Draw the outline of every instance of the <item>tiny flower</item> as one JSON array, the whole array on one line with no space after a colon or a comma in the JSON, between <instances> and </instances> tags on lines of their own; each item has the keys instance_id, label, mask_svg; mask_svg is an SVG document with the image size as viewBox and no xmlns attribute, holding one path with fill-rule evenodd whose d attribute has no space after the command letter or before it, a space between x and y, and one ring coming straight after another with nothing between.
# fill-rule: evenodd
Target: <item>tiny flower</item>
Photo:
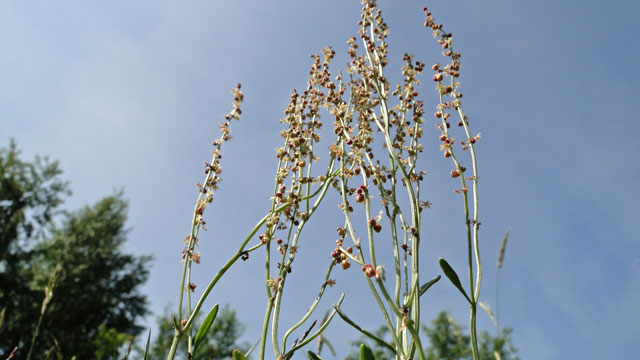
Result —
<instances>
[{"instance_id":1,"label":"tiny flower","mask_svg":"<svg viewBox=\"0 0 640 360\"><path fill-rule=\"evenodd\" d=\"M376 279L384 279L384 269L382 265L379 265L376 267L375 274Z\"/></svg>"},{"instance_id":2,"label":"tiny flower","mask_svg":"<svg viewBox=\"0 0 640 360\"><path fill-rule=\"evenodd\" d=\"M201 258L200 252L199 251L191 255L191 260L197 264L200 264Z\"/></svg>"}]
</instances>

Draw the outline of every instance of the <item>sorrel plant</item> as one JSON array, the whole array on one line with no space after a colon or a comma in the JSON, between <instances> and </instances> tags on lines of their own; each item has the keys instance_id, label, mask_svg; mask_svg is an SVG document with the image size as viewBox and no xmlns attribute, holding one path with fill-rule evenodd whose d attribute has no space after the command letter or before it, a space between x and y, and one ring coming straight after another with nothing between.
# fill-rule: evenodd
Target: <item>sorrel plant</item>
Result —
<instances>
[{"instance_id":1,"label":"sorrel plant","mask_svg":"<svg viewBox=\"0 0 640 360\"><path fill-rule=\"evenodd\" d=\"M392 87L385 74L388 58L387 36L389 31L375 0L364 0L358 34L347 41L350 62L344 71L332 72L330 65L335 53L329 46L319 55L314 55L306 88L300 93L294 90L281 120L283 145L276 150L277 164L270 208L240 243L236 252L220 269L195 303L191 297L191 275L193 263L200 263L200 254L196 250L200 230L204 228L203 214L218 187L221 172L220 155L223 144L230 139L230 125L233 119L239 119L243 97L240 84L233 90L234 98L233 108L220 125L222 136L213 142L213 158L205 167L206 176L199 189L189 233L186 237L174 338L168 359L174 359L179 341L187 341L190 354L214 321L217 305L194 335L193 322L211 291L230 268L240 259L246 260L252 252L264 251L265 310L260 340L257 346L258 358L288 359L323 332L336 315L369 338L392 351L397 359L425 359L420 336L420 299L441 276L425 281L420 279L421 211L431 205L421 199L421 185L426 172L418 167L426 124L430 131L435 119L437 140L444 157L453 161L450 176L461 182L457 192L461 198L466 236L468 271L468 286L464 286L456 273L444 259L439 260L444 273L469 303L471 344L474 359L478 359L476 313L482 276L479 248L478 181L475 146L480 136L471 133L468 119L463 110L459 82L461 54L453 50L452 38L424 7L425 27L432 31L443 51L446 63L431 66L439 100L434 116L425 116L423 101L419 100L418 85L426 65L409 54L403 55L402 82ZM337 226L338 240L329 260L324 283L320 287L316 298L299 321L281 335L280 318L287 277L296 258L307 254L298 253L304 228L311 219L329 191L337 191L341 200L338 206L345 220ZM330 274L337 268L346 269L359 268L392 339L388 342L360 326L340 309L346 294L342 294L320 324L308 324L309 317L315 312L327 286L335 284ZM322 125L320 114L331 114L333 140L328 150L318 147ZM382 251L392 251L393 265L388 276L377 256ZM300 338L290 343L289 338L294 331L303 326L307 329ZM328 157L328 168L317 169L319 154ZM471 170L463 166L462 156L470 158ZM356 221L355 211L364 213L365 222ZM235 358L241 359L248 355L235 352ZM366 357L370 353L364 345L361 353ZM267 355L269 345L275 356ZM309 357L319 358L309 351Z\"/></svg>"}]
</instances>

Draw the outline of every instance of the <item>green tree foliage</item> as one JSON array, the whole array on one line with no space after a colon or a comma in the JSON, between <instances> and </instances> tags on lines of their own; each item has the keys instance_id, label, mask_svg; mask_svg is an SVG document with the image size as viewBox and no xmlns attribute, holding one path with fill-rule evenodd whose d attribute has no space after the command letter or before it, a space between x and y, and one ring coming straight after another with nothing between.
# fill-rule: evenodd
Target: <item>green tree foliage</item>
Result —
<instances>
[{"instance_id":1,"label":"green tree foliage","mask_svg":"<svg viewBox=\"0 0 640 360\"><path fill-rule=\"evenodd\" d=\"M101 324L98 329L98 333L95 340L93 341L94 353L93 359L119 359L123 358L123 354L127 353L129 349L129 345L135 340L133 336L128 334L119 332L112 328L107 328L106 324Z\"/></svg>"},{"instance_id":2,"label":"green tree foliage","mask_svg":"<svg viewBox=\"0 0 640 360\"><path fill-rule=\"evenodd\" d=\"M33 246L36 238L42 235L69 191L67 183L60 179L61 171L57 162L50 161L46 158L37 158L32 162L23 161L15 143L12 140L7 148L0 148L0 309L4 314L3 324L0 330L0 354L4 359L16 345L21 350L30 340L39 316L39 305L42 301L44 291L31 289L30 285L33 279L33 273L28 270L33 256ZM18 353L26 357L26 351Z\"/></svg>"},{"instance_id":3,"label":"green tree foliage","mask_svg":"<svg viewBox=\"0 0 640 360\"><path fill-rule=\"evenodd\" d=\"M244 330L244 326L237 318L235 310L230 309L228 306L224 306L217 315L207 335L192 357L195 360L200 360L230 359L234 349L241 349L245 352L249 347L245 344L239 344L238 340ZM150 358L155 359L162 359L166 358L172 343L174 332L173 319L168 307L164 316L158 318L158 335L150 350ZM178 357L183 356L186 360L187 348L187 343L186 339L179 344ZM194 336L202 321L202 313L199 313L194 324Z\"/></svg>"},{"instance_id":4,"label":"green tree foliage","mask_svg":"<svg viewBox=\"0 0 640 360\"><path fill-rule=\"evenodd\" d=\"M470 337L463 327L454 320L446 311L442 311L432 322L430 326L424 326L423 330L430 342L424 350L428 360L468 360L473 359L470 344ZM504 328L499 335L494 336L485 331L480 334L479 340L480 360L518 360L511 344L511 328ZM366 337L362 337L357 341L352 342L353 349L347 359L352 360L360 359L359 354L360 343L367 343L371 348L377 360L390 360L395 358L388 349L370 341ZM382 327L374 334L380 338L389 338L387 327Z\"/></svg>"},{"instance_id":5,"label":"green tree foliage","mask_svg":"<svg viewBox=\"0 0 640 360\"><path fill-rule=\"evenodd\" d=\"M35 345L32 358L39 359L51 352L68 359L75 355L77 359L93 358L102 345L124 334L135 335L142 329L135 324L137 319L146 313L146 298L139 294L139 288L147 279L149 257L126 254L121 250L126 237L127 202L118 194L104 198L92 206L62 215L58 225L53 224L53 216L68 192L66 183L59 179L60 171L57 163L38 159L31 163L21 160L15 144L11 143L8 149L0 149L0 172L2 184L0 192L0 225L2 229L0 267L0 309L6 309L3 326L0 330L0 356L5 357L17 346L16 358L25 357L38 320L44 295L43 291L53 273L58 274L52 297L46 309ZM106 353L102 358L111 359Z\"/></svg>"}]
</instances>

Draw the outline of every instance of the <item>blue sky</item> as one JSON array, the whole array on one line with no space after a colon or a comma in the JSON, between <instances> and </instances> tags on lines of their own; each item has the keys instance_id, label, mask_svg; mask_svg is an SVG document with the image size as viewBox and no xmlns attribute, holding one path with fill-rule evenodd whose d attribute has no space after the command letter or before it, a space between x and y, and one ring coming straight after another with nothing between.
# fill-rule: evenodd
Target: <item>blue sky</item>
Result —
<instances>
[{"instance_id":1,"label":"blue sky","mask_svg":"<svg viewBox=\"0 0 640 360\"><path fill-rule=\"evenodd\" d=\"M241 81L246 98L242 120L232 124L234 139L223 148L223 184L208 215L209 231L201 240L202 262L194 279L202 287L267 208L276 160L272 150L279 145L280 118L292 88L304 88L310 55L331 44L338 54L334 69L345 62L346 39L357 31L359 1L278 1L208 2L126 1L62 3L0 2L0 140L4 146L14 137L27 158L39 153L60 160L75 193L65 205L72 210L123 188L131 206L128 251L156 256L150 280L144 288L156 313L177 297L179 256L196 195L195 183L202 180L202 162L209 159L210 143L217 134L217 123L230 108L230 90ZM428 63L443 61L429 31L423 29L425 3L454 36L455 47L463 53L462 82L473 129L484 134L478 150L481 179L482 249L486 271L482 299L495 305L495 261L504 229L512 229L500 289L500 322L514 328L514 342L522 359L575 359L632 358L640 340L640 231L637 180L640 175L637 112L640 90L640 45L639 2L630 1L404 1L382 1L383 13L390 26L391 71L395 70L405 50ZM460 211L447 171L450 164L440 157L435 131L425 137L424 169L428 170L426 198L435 204L425 215L424 276L438 275L437 258L441 256L460 268L464 263L464 241L449 219ZM246 340L255 339L264 308L261 265L257 257L234 268L213 294L213 302L230 303L247 325ZM318 279L329 260L321 258L298 263L300 277L292 277L289 323L303 311L315 295ZM319 253L331 251L340 214L330 205L320 212L300 252ZM450 285L442 282L425 299L425 321L444 308L465 323L466 305ZM363 324L374 327L383 321L370 315L370 298L364 293L346 298L344 308ZM336 273L338 284L325 294L324 308L334 302L342 289L363 289L358 272ZM355 335L337 320L327 334L342 353ZM437 100L427 73L422 93L428 107ZM489 319L481 315L481 327L491 330Z\"/></svg>"}]
</instances>

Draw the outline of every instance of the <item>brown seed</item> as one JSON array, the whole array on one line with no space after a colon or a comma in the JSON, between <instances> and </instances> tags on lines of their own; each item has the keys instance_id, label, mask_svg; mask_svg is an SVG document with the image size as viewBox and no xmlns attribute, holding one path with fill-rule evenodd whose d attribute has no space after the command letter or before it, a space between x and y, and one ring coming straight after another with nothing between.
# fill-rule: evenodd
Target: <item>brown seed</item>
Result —
<instances>
[{"instance_id":1,"label":"brown seed","mask_svg":"<svg viewBox=\"0 0 640 360\"><path fill-rule=\"evenodd\" d=\"M375 276L376 272L374 267L370 264L364 265L362 269L363 271L367 277L371 277Z\"/></svg>"}]
</instances>

